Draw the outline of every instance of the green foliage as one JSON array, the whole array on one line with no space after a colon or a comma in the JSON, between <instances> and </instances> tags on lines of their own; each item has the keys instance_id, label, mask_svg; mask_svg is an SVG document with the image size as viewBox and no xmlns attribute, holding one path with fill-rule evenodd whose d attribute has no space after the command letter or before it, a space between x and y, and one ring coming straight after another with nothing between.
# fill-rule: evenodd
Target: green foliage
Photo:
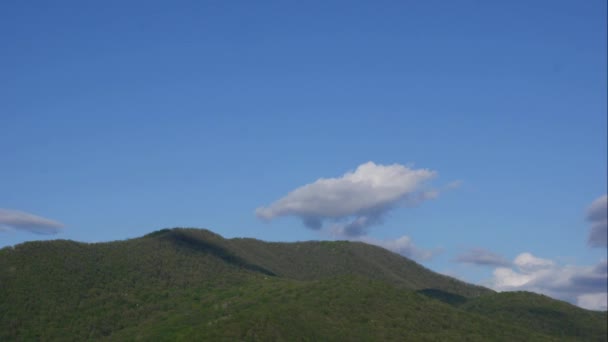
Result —
<instances>
[{"instance_id":1,"label":"green foliage","mask_svg":"<svg viewBox=\"0 0 608 342\"><path fill-rule=\"evenodd\" d=\"M566 338L575 338L593 341L604 341L608 340L606 325L608 321L608 316L606 312L596 312L585 310L565 302L555 300L543 295L527 292L505 292L496 293L469 300L460 307L467 311L510 321L520 326L546 334Z\"/></svg>"},{"instance_id":2,"label":"green foliage","mask_svg":"<svg viewBox=\"0 0 608 342\"><path fill-rule=\"evenodd\" d=\"M434 288L464 296L470 297L492 292L486 288L465 283L456 279L435 273L413 261L381 248L359 242L350 242L344 241L328 242L268 243L252 239L234 239L225 241L235 252L248 260L267 269L280 276L302 280L312 280L343 275L355 274L369 278L385 281L396 286L412 289Z\"/></svg>"},{"instance_id":3,"label":"green foliage","mask_svg":"<svg viewBox=\"0 0 608 342\"><path fill-rule=\"evenodd\" d=\"M443 302L455 306L461 305L469 301L466 297L452 293L436 289L424 289L417 292L423 295Z\"/></svg>"},{"instance_id":4,"label":"green foliage","mask_svg":"<svg viewBox=\"0 0 608 342\"><path fill-rule=\"evenodd\" d=\"M202 340L368 341L385 340L509 341L520 340L606 340L605 313L591 312L545 297L527 293L497 293L434 273L408 259L374 246L344 241L331 242L268 243L252 239L226 239L207 230L187 229L164 229L136 239L106 243L88 244L62 240L26 243L0 250L0 340Z\"/></svg>"}]
</instances>

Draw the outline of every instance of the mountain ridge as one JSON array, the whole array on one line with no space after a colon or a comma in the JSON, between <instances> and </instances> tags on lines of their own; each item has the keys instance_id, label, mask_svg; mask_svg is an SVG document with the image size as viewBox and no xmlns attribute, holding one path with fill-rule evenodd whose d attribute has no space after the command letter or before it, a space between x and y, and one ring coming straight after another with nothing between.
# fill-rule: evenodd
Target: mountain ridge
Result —
<instances>
[{"instance_id":1,"label":"mountain ridge","mask_svg":"<svg viewBox=\"0 0 608 342\"><path fill-rule=\"evenodd\" d=\"M55 339L61 336L68 339L189 339L194 338L252 340L307 340L323 338L329 340L398 340L404 338L428 340L591 340L606 340L605 312L592 312L546 297L530 293L515 294L500 293L435 273L408 259L377 246L345 241L268 242L247 238L226 239L210 230L175 228L159 230L135 239L89 244L66 240L30 242L0 249L0 327L0 340L37 339Z\"/></svg>"}]
</instances>

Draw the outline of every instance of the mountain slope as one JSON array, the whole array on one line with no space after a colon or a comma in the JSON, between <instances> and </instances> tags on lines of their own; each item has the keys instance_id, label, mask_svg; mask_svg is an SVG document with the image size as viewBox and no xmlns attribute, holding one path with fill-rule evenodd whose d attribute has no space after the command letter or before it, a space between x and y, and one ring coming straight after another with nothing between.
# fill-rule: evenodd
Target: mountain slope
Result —
<instances>
[{"instance_id":1,"label":"mountain slope","mask_svg":"<svg viewBox=\"0 0 608 342\"><path fill-rule=\"evenodd\" d=\"M334 242L270 243L250 239L226 239L207 230L189 229L160 230L137 239L105 243L87 244L63 240L26 243L0 250L0 340L111 339L178 340L206 339L249 340L401 340L405 338L419 340L606 340L605 314L583 310L545 297L533 310L510 305L514 302L501 294L434 273L411 261L381 248L360 243ZM561 315L552 312L557 306Z\"/></svg>"},{"instance_id":2,"label":"mountain slope","mask_svg":"<svg viewBox=\"0 0 608 342\"><path fill-rule=\"evenodd\" d=\"M606 331L594 329L596 326L608 324L606 313L602 314L580 308L568 303L555 300L543 295L526 292L505 292L490 294L469 300L460 307L468 312L473 312L485 316L513 322L520 326L542 333L565 338L581 338L598 341L606 340Z\"/></svg>"},{"instance_id":3,"label":"mountain slope","mask_svg":"<svg viewBox=\"0 0 608 342\"><path fill-rule=\"evenodd\" d=\"M282 243L266 243L261 241L249 239L232 239L229 244L237 254L270 270L278 275L294 279L305 280L311 280L342 275L349 275L353 274L388 282L395 285L411 289L436 288L469 297L491 292L489 289L465 283L456 279L435 273L412 261L401 256L378 247L359 242L340 241L334 242L323 241L319 242L300 242L288 244Z\"/></svg>"}]
</instances>

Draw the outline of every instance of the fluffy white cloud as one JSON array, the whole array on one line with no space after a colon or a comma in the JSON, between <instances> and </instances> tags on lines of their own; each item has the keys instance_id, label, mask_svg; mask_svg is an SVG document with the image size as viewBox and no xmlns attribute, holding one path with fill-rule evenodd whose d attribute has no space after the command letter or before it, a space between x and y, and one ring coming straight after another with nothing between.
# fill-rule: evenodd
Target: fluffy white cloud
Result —
<instances>
[{"instance_id":1,"label":"fluffy white cloud","mask_svg":"<svg viewBox=\"0 0 608 342\"><path fill-rule=\"evenodd\" d=\"M480 248L475 248L459 255L459 256L454 260L458 262L472 264L486 266L510 266L511 262L501 256L487 250Z\"/></svg>"},{"instance_id":2,"label":"fluffy white cloud","mask_svg":"<svg viewBox=\"0 0 608 342\"><path fill-rule=\"evenodd\" d=\"M607 247L608 241L608 195L603 195L595 200L588 209L587 214L587 219L591 224L591 230L588 239L589 245L593 247Z\"/></svg>"},{"instance_id":3,"label":"fluffy white cloud","mask_svg":"<svg viewBox=\"0 0 608 342\"><path fill-rule=\"evenodd\" d=\"M515 258L514 263L520 270L526 273L530 273L543 270L548 269L554 266L554 262L548 259L544 259L540 258L534 256L530 253L525 252L520 254Z\"/></svg>"},{"instance_id":4,"label":"fluffy white cloud","mask_svg":"<svg viewBox=\"0 0 608 342\"><path fill-rule=\"evenodd\" d=\"M10 229L22 230L38 234L56 234L63 228L63 224L53 220L41 217L28 213L10 209L6 209L0 208L0 231L6 231Z\"/></svg>"},{"instance_id":5,"label":"fluffy white cloud","mask_svg":"<svg viewBox=\"0 0 608 342\"><path fill-rule=\"evenodd\" d=\"M428 199L435 198L439 193L435 190L424 190L421 185L436 176L436 172L426 169L413 169L399 164L385 165L379 165L371 162L360 165L354 172L348 172L341 177L335 178L322 178L312 183L300 187L268 206L256 209L256 216L267 221L280 216L298 216L309 229L320 229L325 221L330 220L341 225L342 234L349 236L361 236L366 234L368 228L372 225L381 223L384 216L391 209L400 204L413 205Z\"/></svg>"},{"instance_id":6,"label":"fluffy white cloud","mask_svg":"<svg viewBox=\"0 0 608 342\"><path fill-rule=\"evenodd\" d=\"M306 227L316 230L320 230L327 221L331 224L326 233L336 238L363 242L379 246L407 257L419 260L429 259L439 251L418 248L407 235L398 238L380 240L367 236L369 227L382 223L386 213L397 206L412 206L426 200L436 198L439 194L439 190L424 188L425 183L436 176L436 172L428 169L414 169L400 164L382 165L368 162L357 167L355 171L348 172L338 178L323 178L295 189L269 206L256 209L256 216L266 221L282 216L294 216L300 218ZM457 188L462 182L459 181L448 184L447 189Z\"/></svg>"},{"instance_id":7,"label":"fluffy white cloud","mask_svg":"<svg viewBox=\"0 0 608 342\"><path fill-rule=\"evenodd\" d=\"M606 300L607 287L608 283L607 276L607 263L604 259L594 266L560 265L551 260L539 258L529 253L522 253L515 258L512 267L499 267L494 270L493 277L487 285L499 291L506 291L523 290L541 293L573 303L585 308L596 310L606 310L607 305Z\"/></svg>"}]
</instances>

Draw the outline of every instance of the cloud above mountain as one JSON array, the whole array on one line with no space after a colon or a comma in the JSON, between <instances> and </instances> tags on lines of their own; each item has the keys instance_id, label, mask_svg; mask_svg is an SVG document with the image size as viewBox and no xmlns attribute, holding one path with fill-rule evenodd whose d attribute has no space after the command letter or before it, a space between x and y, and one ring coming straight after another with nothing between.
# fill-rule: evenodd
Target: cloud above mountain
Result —
<instances>
[{"instance_id":1,"label":"cloud above mountain","mask_svg":"<svg viewBox=\"0 0 608 342\"><path fill-rule=\"evenodd\" d=\"M523 290L541 293L573 303L585 308L595 310L606 310L608 306L608 263L604 258L595 265L589 265L585 266L561 264L553 260L538 257L528 252L521 253L511 262L491 252L481 249L477 249L466 252L457 257L454 261L486 266L494 266L493 276L485 285L499 291L508 291ZM591 223L591 230L588 239L588 244L593 247L606 247L606 237L608 209L608 197L603 195L592 202L587 211L586 220Z\"/></svg>"},{"instance_id":2,"label":"cloud above mountain","mask_svg":"<svg viewBox=\"0 0 608 342\"><path fill-rule=\"evenodd\" d=\"M514 259L512 267L499 267L494 270L492 278L487 285L499 291L506 291L525 290L540 293L571 302L588 309L599 310L606 310L607 306L606 302L608 281L606 260L601 260L598 264L591 266L561 265L552 260L538 257L526 252L520 254Z\"/></svg>"},{"instance_id":3,"label":"cloud above mountain","mask_svg":"<svg viewBox=\"0 0 608 342\"><path fill-rule=\"evenodd\" d=\"M587 211L587 220L591 225L591 230L588 239L588 244L592 247L607 247L608 235L608 195L605 194L592 202Z\"/></svg>"},{"instance_id":4,"label":"cloud above mountain","mask_svg":"<svg viewBox=\"0 0 608 342\"><path fill-rule=\"evenodd\" d=\"M439 195L439 190L428 188L427 183L436 176L437 172L427 169L417 169L398 164L380 165L370 161L360 165L356 169L336 178L322 178L297 188L268 206L256 208L255 214L258 218L269 221L278 217L291 216L299 218L306 227L313 230L322 230L333 238L364 242L382 247L405 256L419 260L426 260L437 254L438 250L429 250L417 247L409 237L405 235L392 239L378 239L368 236L371 227L382 224L388 212L398 207L417 205L424 201L435 198ZM447 185L444 190L451 190L460 186L463 181L455 181Z\"/></svg>"},{"instance_id":5,"label":"cloud above mountain","mask_svg":"<svg viewBox=\"0 0 608 342\"><path fill-rule=\"evenodd\" d=\"M383 239L381 240L366 236L361 237L353 240L355 240L382 247L388 250L413 259L421 261L428 260L440 252L440 250L432 250L421 248L415 245L410 237L404 235L394 239Z\"/></svg>"},{"instance_id":6,"label":"cloud above mountain","mask_svg":"<svg viewBox=\"0 0 608 342\"><path fill-rule=\"evenodd\" d=\"M335 178L321 178L312 183L297 188L268 206L257 208L255 212L257 217L264 220L270 220L282 216L294 216L300 218L305 226L314 230L320 230L327 221L333 222L333 229L345 236L354 237L366 235L371 226L381 224L387 212L399 206L409 206L418 204L426 200L434 198L438 195L438 191L424 188L425 183L436 176L436 172L428 169L414 169L400 164L382 165L368 162L357 167L355 171L345 173L343 176Z\"/></svg>"},{"instance_id":7,"label":"cloud above mountain","mask_svg":"<svg viewBox=\"0 0 608 342\"><path fill-rule=\"evenodd\" d=\"M61 223L53 220L17 210L0 208L0 231L17 230L25 231L37 234L56 234L65 226Z\"/></svg>"},{"instance_id":8,"label":"cloud above mountain","mask_svg":"<svg viewBox=\"0 0 608 342\"><path fill-rule=\"evenodd\" d=\"M475 248L463 253L456 257L455 261L462 263L472 264L476 265L487 266L497 266L501 267L506 266L510 266L511 262L503 257L499 255L482 248Z\"/></svg>"}]
</instances>

